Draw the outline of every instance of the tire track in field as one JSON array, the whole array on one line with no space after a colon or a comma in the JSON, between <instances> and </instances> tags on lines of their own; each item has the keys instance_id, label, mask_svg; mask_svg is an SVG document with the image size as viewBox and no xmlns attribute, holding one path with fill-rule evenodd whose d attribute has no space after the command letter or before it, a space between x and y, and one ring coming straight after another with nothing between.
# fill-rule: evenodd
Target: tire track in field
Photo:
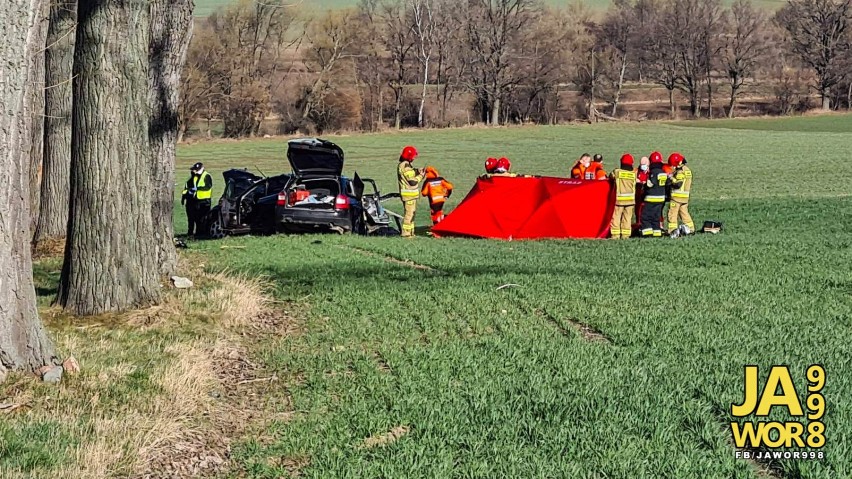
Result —
<instances>
[{"instance_id":1,"label":"tire track in field","mask_svg":"<svg viewBox=\"0 0 852 479\"><path fill-rule=\"evenodd\" d=\"M730 433L730 422L725 412L720 406L710 399L703 393L697 390L693 392L693 398L707 406L712 412L712 420L719 425L722 434L728 437L727 441L733 451L749 452L751 457L741 459L748 463L756 473L757 477L765 479L798 479L800 474L794 474L790 475L786 474L779 461L771 459L756 459L756 453L768 451L759 448L755 448L748 446L744 448L738 448L734 443Z\"/></svg>"},{"instance_id":2,"label":"tire track in field","mask_svg":"<svg viewBox=\"0 0 852 479\"><path fill-rule=\"evenodd\" d=\"M396 265L403 266L418 270L443 275L447 274L444 271L438 270L430 266L414 262L414 261L398 258L394 256L365 249L353 246L345 245L337 245L338 248L358 253L364 256L370 257L382 260Z\"/></svg>"},{"instance_id":3,"label":"tire track in field","mask_svg":"<svg viewBox=\"0 0 852 479\"><path fill-rule=\"evenodd\" d=\"M527 305L531 303L524 298L524 301L518 300L515 303L519 309L529 314L537 316L545 319L547 323L557 330L560 334L567 337L571 337L575 334L579 335L583 340L594 343L609 345L613 345L612 340L601 331L587 323L575 318L564 318L560 319L541 308L531 308Z\"/></svg>"}]
</instances>

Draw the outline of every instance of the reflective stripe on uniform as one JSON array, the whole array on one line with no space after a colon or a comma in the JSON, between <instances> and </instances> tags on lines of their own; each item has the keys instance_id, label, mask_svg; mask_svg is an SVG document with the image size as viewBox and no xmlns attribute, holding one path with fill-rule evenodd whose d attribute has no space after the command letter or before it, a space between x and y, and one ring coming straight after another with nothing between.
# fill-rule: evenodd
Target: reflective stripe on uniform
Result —
<instances>
[{"instance_id":1,"label":"reflective stripe on uniform","mask_svg":"<svg viewBox=\"0 0 852 479\"><path fill-rule=\"evenodd\" d=\"M642 229L641 232L642 236L649 236L653 234L653 229L649 228L645 228L647 229Z\"/></svg>"},{"instance_id":2,"label":"reflective stripe on uniform","mask_svg":"<svg viewBox=\"0 0 852 479\"><path fill-rule=\"evenodd\" d=\"M633 201L635 198L635 193L629 193L625 194L621 194L617 195L617 200L622 201Z\"/></svg>"},{"instance_id":3,"label":"reflective stripe on uniform","mask_svg":"<svg viewBox=\"0 0 852 479\"><path fill-rule=\"evenodd\" d=\"M681 198L689 198L689 191L680 190L676 190L672 192L672 197Z\"/></svg>"},{"instance_id":4,"label":"reflective stripe on uniform","mask_svg":"<svg viewBox=\"0 0 852 479\"><path fill-rule=\"evenodd\" d=\"M645 197L645 201L651 203L661 203L665 201L665 195L648 195Z\"/></svg>"},{"instance_id":5,"label":"reflective stripe on uniform","mask_svg":"<svg viewBox=\"0 0 852 479\"><path fill-rule=\"evenodd\" d=\"M653 232L653 236L656 237L660 237L662 236L662 232L659 230L654 230Z\"/></svg>"}]
</instances>

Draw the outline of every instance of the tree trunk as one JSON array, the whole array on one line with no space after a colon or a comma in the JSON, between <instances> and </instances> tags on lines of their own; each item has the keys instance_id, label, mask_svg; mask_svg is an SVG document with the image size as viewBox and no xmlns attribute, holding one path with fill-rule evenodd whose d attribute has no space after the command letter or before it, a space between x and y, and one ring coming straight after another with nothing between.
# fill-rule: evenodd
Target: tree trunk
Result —
<instances>
[{"instance_id":1,"label":"tree trunk","mask_svg":"<svg viewBox=\"0 0 852 479\"><path fill-rule=\"evenodd\" d=\"M429 70L429 60L427 57L424 62L424 67L423 86L419 108L418 115L418 125L420 128L424 127L424 108L426 99L427 89Z\"/></svg>"},{"instance_id":2,"label":"tree trunk","mask_svg":"<svg viewBox=\"0 0 852 479\"><path fill-rule=\"evenodd\" d=\"M192 13L195 0L153 0L150 5L151 14L149 48L149 102L151 110L148 133L151 145L152 218L159 271L161 275L171 275L177 268L177 258L174 242L174 226L173 222L176 144L179 133L179 110L181 77L192 32Z\"/></svg>"},{"instance_id":3,"label":"tree trunk","mask_svg":"<svg viewBox=\"0 0 852 479\"><path fill-rule=\"evenodd\" d=\"M617 87L614 98L613 106L611 114L612 117L616 117L621 92L622 92L627 63L627 57L625 53L622 57L620 73L618 82Z\"/></svg>"},{"instance_id":4,"label":"tree trunk","mask_svg":"<svg viewBox=\"0 0 852 479\"><path fill-rule=\"evenodd\" d=\"M499 97L495 96L491 105L490 125L495 126L500 126L500 116L501 102Z\"/></svg>"},{"instance_id":5,"label":"tree trunk","mask_svg":"<svg viewBox=\"0 0 852 479\"><path fill-rule=\"evenodd\" d=\"M30 101L31 109L28 118L31 123L28 129L30 133L29 140L29 153L30 163L29 178L30 210L30 230L31 234L36 231L40 208L40 190L42 181L43 165L44 126L45 106L45 48L48 25L49 7L49 0L39 0L33 40L37 46L29 58L30 82L32 86L29 91L32 96Z\"/></svg>"},{"instance_id":6,"label":"tree trunk","mask_svg":"<svg viewBox=\"0 0 852 479\"><path fill-rule=\"evenodd\" d=\"M674 100L674 89L672 88L668 88L668 92L670 107L670 115L671 119L675 119L676 117L676 108Z\"/></svg>"},{"instance_id":7,"label":"tree trunk","mask_svg":"<svg viewBox=\"0 0 852 479\"><path fill-rule=\"evenodd\" d=\"M160 297L155 236L152 224L150 146L148 134L149 108L148 68L149 0L91 0L79 4L74 71L74 90L70 214L65 256L58 298L59 304L77 315L90 315L147 306L158 302Z\"/></svg>"},{"instance_id":8,"label":"tree trunk","mask_svg":"<svg viewBox=\"0 0 852 479\"><path fill-rule=\"evenodd\" d=\"M76 23L76 1L61 2L53 1L50 7L49 24L46 42L48 46L45 59L46 73L44 136L44 161L43 178L40 191L41 205L35 236L36 242L65 236L68 220L69 185L71 144L72 76L75 37L74 30Z\"/></svg>"},{"instance_id":9,"label":"tree trunk","mask_svg":"<svg viewBox=\"0 0 852 479\"><path fill-rule=\"evenodd\" d=\"M829 111L830 109L830 96L828 90L828 89L821 90L822 109L825 111Z\"/></svg>"},{"instance_id":10,"label":"tree trunk","mask_svg":"<svg viewBox=\"0 0 852 479\"><path fill-rule=\"evenodd\" d=\"M395 92L394 120L395 124L395 129L401 129L401 107L403 95L402 84L398 82Z\"/></svg>"},{"instance_id":11,"label":"tree trunk","mask_svg":"<svg viewBox=\"0 0 852 479\"><path fill-rule=\"evenodd\" d=\"M734 111L736 100L737 89L733 84L731 87L731 93L729 102L728 117L729 118L734 118Z\"/></svg>"},{"instance_id":12,"label":"tree trunk","mask_svg":"<svg viewBox=\"0 0 852 479\"><path fill-rule=\"evenodd\" d=\"M28 60L45 45L37 43L38 13L44 0L5 0L0 13L0 34L3 40L0 44L0 76L3 80L3 87L0 91L0 163L0 224L0 274L0 383L4 380L9 370L35 370L44 365L55 362L54 349L38 316L35 289L33 283L30 241L29 149L22 148L31 138L26 117L31 108L32 95L29 90L37 83L29 76Z\"/></svg>"}]
</instances>

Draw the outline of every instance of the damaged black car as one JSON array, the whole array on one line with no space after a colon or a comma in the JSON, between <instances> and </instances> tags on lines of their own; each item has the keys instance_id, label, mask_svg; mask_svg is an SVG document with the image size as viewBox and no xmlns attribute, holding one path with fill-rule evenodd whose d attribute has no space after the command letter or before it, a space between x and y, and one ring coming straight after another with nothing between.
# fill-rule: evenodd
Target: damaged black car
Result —
<instances>
[{"instance_id":1,"label":"damaged black car","mask_svg":"<svg viewBox=\"0 0 852 479\"><path fill-rule=\"evenodd\" d=\"M382 195L373 179L360 177L356 172L351 179L342 175L344 152L338 145L326 140L310 138L289 141L287 155L293 172L270 177L259 176L242 169L232 169L224 172L225 190L217 205L211 211L208 221L208 233L211 238L220 238L226 235L318 232L351 233L366 235L398 235L400 227L400 216L383 208L382 202L399 194Z\"/></svg>"}]
</instances>

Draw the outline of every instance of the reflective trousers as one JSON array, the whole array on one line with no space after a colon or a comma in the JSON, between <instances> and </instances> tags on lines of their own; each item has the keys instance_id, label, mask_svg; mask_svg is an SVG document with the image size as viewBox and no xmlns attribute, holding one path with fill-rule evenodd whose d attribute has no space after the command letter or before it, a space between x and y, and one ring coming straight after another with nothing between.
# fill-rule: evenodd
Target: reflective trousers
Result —
<instances>
[{"instance_id":1,"label":"reflective trousers","mask_svg":"<svg viewBox=\"0 0 852 479\"><path fill-rule=\"evenodd\" d=\"M611 223L611 237L617 239L625 239L630 238L632 230L631 228L631 224L635 206L631 205L620 206L616 205L614 211Z\"/></svg>"},{"instance_id":2,"label":"reflective trousers","mask_svg":"<svg viewBox=\"0 0 852 479\"><path fill-rule=\"evenodd\" d=\"M401 235L403 237L409 237L414 236L414 223L417 201L416 199L410 200L403 201L404 212Z\"/></svg>"},{"instance_id":3,"label":"reflective trousers","mask_svg":"<svg viewBox=\"0 0 852 479\"><path fill-rule=\"evenodd\" d=\"M662 236L661 219L664 203L660 202L645 202L642 209L640 231L642 237L655 236Z\"/></svg>"},{"instance_id":4,"label":"reflective trousers","mask_svg":"<svg viewBox=\"0 0 852 479\"><path fill-rule=\"evenodd\" d=\"M695 232L695 226L692 218L688 210L688 203L679 203L672 200L668 212L668 231L672 231L678 228L678 220L689 228L690 232Z\"/></svg>"}]
</instances>

